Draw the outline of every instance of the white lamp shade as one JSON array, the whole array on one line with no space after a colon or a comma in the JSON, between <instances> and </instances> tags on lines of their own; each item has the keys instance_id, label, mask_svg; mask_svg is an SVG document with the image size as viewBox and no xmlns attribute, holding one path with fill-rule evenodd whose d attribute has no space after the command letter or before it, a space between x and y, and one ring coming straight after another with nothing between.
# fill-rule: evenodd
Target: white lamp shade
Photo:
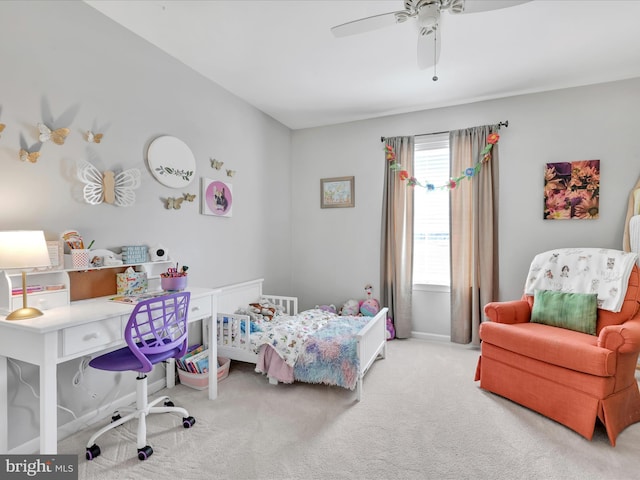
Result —
<instances>
[{"instance_id":1,"label":"white lamp shade","mask_svg":"<svg viewBox=\"0 0 640 480\"><path fill-rule=\"evenodd\" d=\"M50 266L50 259L46 242L43 231L2 231L0 234L0 268L5 269L19 269Z\"/></svg>"}]
</instances>

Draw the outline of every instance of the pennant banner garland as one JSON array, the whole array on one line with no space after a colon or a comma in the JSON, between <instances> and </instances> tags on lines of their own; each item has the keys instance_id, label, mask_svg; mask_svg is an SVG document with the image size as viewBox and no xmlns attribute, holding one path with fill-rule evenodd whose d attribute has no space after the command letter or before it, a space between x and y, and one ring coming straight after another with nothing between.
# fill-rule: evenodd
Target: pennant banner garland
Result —
<instances>
[{"instance_id":1,"label":"pennant banner garland","mask_svg":"<svg viewBox=\"0 0 640 480\"><path fill-rule=\"evenodd\" d=\"M429 182L422 183L414 177L409 175L408 171L403 169L401 165L396 162L396 155L392 146L387 144L385 146L385 157L389 162L389 168L393 171L397 172L401 181L407 181L407 185L413 187L417 186L425 188L428 192L437 189L453 189L458 185L461 180L466 179L471 180L481 169L483 164L487 162L491 159L491 152L494 145L498 143L500 136L496 133L490 133L487 138L487 144L480 153L481 158L473 167L469 167L457 177L450 179L446 184L437 187Z\"/></svg>"}]
</instances>

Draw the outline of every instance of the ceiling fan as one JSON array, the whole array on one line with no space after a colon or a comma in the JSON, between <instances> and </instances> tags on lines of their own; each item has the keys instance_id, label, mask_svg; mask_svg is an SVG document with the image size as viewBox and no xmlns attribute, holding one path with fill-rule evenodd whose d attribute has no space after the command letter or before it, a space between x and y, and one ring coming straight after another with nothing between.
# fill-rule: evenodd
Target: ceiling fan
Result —
<instances>
[{"instance_id":1,"label":"ceiling fan","mask_svg":"<svg viewBox=\"0 0 640 480\"><path fill-rule=\"evenodd\" d=\"M443 10L453 14L472 13L500 9L526 3L531 0L404 0L404 10L381 14L348 22L331 28L332 33L337 37L347 36L366 32L392 25L406 22L410 19L417 19L418 39L417 56L419 68L423 69L438 64L440 52L440 17ZM433 80L437 80L438 76L434 75Z\"/></svg>"}]
</instances>

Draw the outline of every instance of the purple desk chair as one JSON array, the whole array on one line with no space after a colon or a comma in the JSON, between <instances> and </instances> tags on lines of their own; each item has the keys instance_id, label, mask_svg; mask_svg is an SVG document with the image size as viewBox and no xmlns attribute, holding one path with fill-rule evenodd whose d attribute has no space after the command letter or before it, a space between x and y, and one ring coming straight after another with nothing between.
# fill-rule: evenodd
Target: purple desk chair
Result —
<instances>
[{"instance_id":1,"label":"purple desk chair","mask_svg":"<svg viewBox=\"0 0 640 480\"><path fill-rule=\"evenodd\" d=\"M184 428L189 428L194 425L195 421L184 408L175 407L168 397L164 396L148 402L147 397L147 379L146 372L150 372L155 364L171 358L179 358L185 354L187 347L187 317L190 299L190 292L180 292L153 298L136 303L125 328L124 337L128 346L97 357L90 361L89 365L98 369L112 371L138 371L136 387L136 406L128 409L133 411L122 418L117 412L112 418L112 422L94 434L87 443L86 452L86 460L91 460L100 455L100 448L94 441L104 433L134 418L138 418L137 438L138 458L145 461L154 451L146 442L146 415L153 413L166 413L173 412L182 414ZM164 401L164 407L154 406Z\"/></svg>"}]
</instances>

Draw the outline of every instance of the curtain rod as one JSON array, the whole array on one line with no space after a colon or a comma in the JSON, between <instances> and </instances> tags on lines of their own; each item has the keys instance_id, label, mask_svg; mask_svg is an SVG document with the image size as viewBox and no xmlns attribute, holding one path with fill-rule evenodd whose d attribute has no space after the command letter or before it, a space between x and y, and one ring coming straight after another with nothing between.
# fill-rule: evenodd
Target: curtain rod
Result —
<instances>
[{"instance_id":1,"label":"curtain rod","mask_svg":"<svg viewBox=\"0 0 640 480\"><path fill-rule=\"evenodd\" d=\"M415 136L419 136L436 135L440 134L449 133L449 131L441 131L439 132L433 132L414 135ZM507 127L509 126L509 121L507 120L503 122L498 122L497 127L499 130L502 126ZM381 142L383 142L389 137L381 137Z\"/></svg>"}]
</instances>

